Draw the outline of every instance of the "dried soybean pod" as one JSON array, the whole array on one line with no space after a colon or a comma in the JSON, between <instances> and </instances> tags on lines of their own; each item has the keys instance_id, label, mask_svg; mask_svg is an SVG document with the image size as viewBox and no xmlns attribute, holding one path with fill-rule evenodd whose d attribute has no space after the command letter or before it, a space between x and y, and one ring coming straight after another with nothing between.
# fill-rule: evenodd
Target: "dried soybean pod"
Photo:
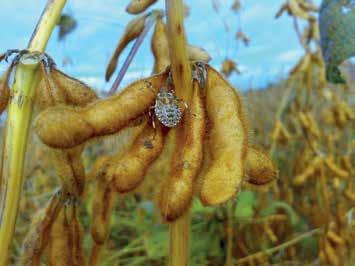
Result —
<instances>
[{"instance_id":1,"label":"dried soybean pod","mask_svg":"<svg viewBox=\"0 0 355 266\"><path fill-rule=\"evenodd\" d=\"M69 76L58 70L54 66L48 74L42 62L41 64L41 78L36 89L36 93L35 102L37 108L41 111L49 107L54 105L61 104L77 106L84 106L90 102L94 101L97 97L95 92L89 87L80 81Z\"/></svg>"},{"instance_id":2,"label":"dried soybean pod","mask_svg":"<svg viewBox=\"0 0 355 266\"><path fill-rule=\"evenodd\" d=\"M82 247L81 245L83 232L78 220L77 217L76 202L72 199L67 199L67 200L60 210L58 215L54 222L50 231L49 237L48 254L48 259L49 265L54 266L79 266L84 265L84 257Z\"/></svg>"},{"instance_id":3,"label":"dried soybean pod","mask_svg":"<svg viewBox=\"0 0 355 266\"><path fill-rule=\"evenodd\" d=\"M145 129L137 138L134 142L131 148L130 148L125 152L119 154L110 162L104 177L108 182L112 182L116 191L120 193L128 192L136 188L142 181L149 167L160 154L163 146L163 136L160 127L154 129L148 124Z\"/></svg>"},{"instance_id":4,"label":"dried soybean pod","mask_svg":"<svg viewBox=\"0 0 355 266\"><path fill-rule=\"evenodd\" d=\"M247 142L247 133L245 128L241 102L237 93L220 75L220 74L208 66L207 68L208 74L208 80L206 96L207 111L208 119L211 124L210 147L212 162L207 172L202 181L200 197L201 201L206 205L213 205L223 203L233 197L239 188L244 177L243 162L246 156Z\"/></svg>"},{"instance_id":5,"label":"dried soybean pod","mask_svg":"<svg viewBox=\"0 0 355 266\"><path fill-rule=\"evenodd\" d=\"M0 80L0 115L6 109L8 102L10 98L10 90L8 85L8 81L10 76L12 72L13 66L9 66L8 68Z\"/></svg>"},{"instance_id":6,"label":"dried soybean pod","mask_svg":"<svg viewBox=\"0 0 355 266\"><path fill-rule=\"evenodd\" d=\"M64 149L73 147L81 144L91 138L112 134L117 132L124 127L131 121L148 111L149 107L153 104L157 92L166 79L166 72L141 80L130 85L119 94L105 99L100 99L93 102L84 107L80 108L65 106L57 106L46 109L37 116L35 123L35 129L42 142L51 147Z\"/></svg>"},{"instance_id":7,"label":"dried soybean pod","mask_svg":"<svg viewBox=\"0 0 355 266\"><path fill-rule=\"evenodd\" d=\"M109 233L110 220L115 199L114 191L112 186L109 182L108 184L102 177L97 180L96 190L92 207L92 217L91 234L94 240L98 245L102 245L108 237Z\"/></svg>"},{"instance_id":8,"label":"dried soybean pod","mask_svg":"<svg viewBox=\"0 0 355 266\"><path fill-rule=\"evenodd\" d=\"M69 149L63 150L59 150L53 149L54 160L56 171L58 175L62 182L64 190L73 196L79 197L82 193L84 189L85 179L85 171L84 167L82 163L81 156L83 148L83 145Z\"/></svg>"},{"instance_id":9,"label":"dried soybean pod","mask_svg":"<svg viewBox=\"0 0 355 266\"><path fill-rule=\"evenodd\" d=\"M334 248L328 240L326 240L325 243L324 250L325 254L331 265L335 266L339 266L343 264L340 263L340 258L339 258L337 253Z\"/></svg>"},{"instance_id":10,"label":"dried soybean pod","mask_svg":"<svg viewBox=\"0 0 355 266\"><path fill-rule=\"evenodd\" d=\"M51 227L59 212L63 205L63 198L60 192L54 195L51 200L49 204L46 208L41 210L34 215L29 232L26 236L22 246L22 252L20 260L22 265L40 265L40 259L42 254L48 243L49 239L49 234Z\"/></svg>"},{"instance_id":11,"label":"dried soybean pod","mask_svg":"<svg viewBox=\"0 0 355 266\"><path fill-rule=\"evenodd\" d=\"M160 191L157 188L157 184L161 184L165 179L169 178L171 162L173 158L174 153L176 144L176 130L170 130L164 137L164 143L163 148L159 156L149 167L142 183L137 189L136 192L146 199L158 201L156 196L158 195L157 191Z\"/></svg>"},{"instance_id":12,"label":"dried soybean pod","mask_svg":"<svg viewBox=\"0 0 355 266\"><path fill-rule=\"evenodd\" d=\"M72 245L69 245L70 239L70 233L69 224L66 218L65 211L66 206L63 205L58 214L58 215L54 221L49 234L49 242L47 252L48 250L48 261L49 265L53 266L66 265L71 265L71 254L70 250L72 249Z\"/></svg>"},{"instance_id":13,"label":"dried soybean pod","mask_svg":"<svg viewBox=\"0 0 355 266\"><path fill-rule=\"evenodd\" d=\"M193 194L193 185L196 178L201 167L203 154L203 142L205 130L205 111L200 93L200 89L197 81L194 81L193 88L193 94L189 105L189 109L185 112L183 120L182 127L177 129L177 137L176 150L172 162L170 177L166 181L161 188L159 203L160 210L164 219L168 221L172 221L178 218L184 213L191 203Z\"/></svg>"},{"instance_id":14,"label":"dried soybean pod","mask_svg":"<svg viewBox=\"0 0 355 266\"><path fill-rule=\"evenodd\" d=\"M71 222L71 231L73 246L73 248L72 253L73 251L72 260L72 265L78 266L85 265L84 252L82 244L83 244L83 237L84 233L83 228L78 218L78 210L75 202L74 205L74 214L73 218Z\"/></svg>"},{"instance_id":15,"label":"dried soybean pod","mask_svg":"<svg viewBox=\"0 0 355 266\"><path fill-rule=\"evenodd\" d=\"M138 14L143 12L150 6L154 4L157 0L131 0L131 1L127 7L126 6L126 11L131 14Z\"/></svg>"},{"instance_id":16,"label":"dried soybean pod","mask_svg":"<svg viewBox=\"0 0 355 266\"><path fill-rule=\"evenodd\" d=\"M106 69L105 79L108 81L117 67L118 59L121 53L128 44L139 36L143 30L145 25L145 21L147 17L147 15L142 15L130 21L126 27L123 35L119 41Z\"/></svg>"},{"instance_id":17,"label":"dried soybean pod","mask_svg":"<svg viewBox=\"0 0 355 266\"><path fill-rule=\"evenodd\" d=\"M295 186L299 186L304 184L308 178L316 172L320 167L323 164L324 160L323 158L318 156L319 157L314 158L311 162L305 169L302 173L298 175L294 178L293 183Z\"/></svg>"},{"instance_id":18,"label":"dried soybean pod","mask_svg":"<svg viewBox=\"0 0 355 266\"><path fill-rule=\"evenodd\" d=\"M137 137L145 128L148 122L147 115L139 117L131 122L123 129L119 133L115 135L114 141L120 143L119 147L116 148L121 152L122 152L129 148ZM110 161L114 158L114 155L107 155L103 156L99 156L93 164L90 170L90 173L86 176L86 180L90 182L91 181L101 177L106 171Z\"/></svg>"},{"instance_id":19,"label":"dried soybean pod","mask_svg":"<svg viewBox=\"0 0 355 266\"><path fill-rule=\"evenodd\" d=\"M151 48L154 58L154 66L153 71L154 73L158 73L166 69L170 64L169 51L166 26L162 20L162 17L158 17L156 23L153 35L151 41Z\"/></svg>"},{"instance_id":20,"label":"dried soybean pod","mask_svg":"<svg viewBox=\"0 0 355 266\"><path fill-rule=\"evenodd\" d=\"M246 157L244 166L245 168L245 175L248 177L247 182L256 185L263 185L270 182L275 178L276 174L276 169L274 164L268 155L254 146L248 146L247 156Z\"/></svg>"},{"instance_id":21,"label":"dried soybean pod","mask_svg":"<svg viewBox=\"0 0 355 266\"><path fill-rule=\"evenodd\" d=\"M53 79L50 73L47 73L43 62L40 63L41 71L41 77L39 81L37 86L36 91L35 103L38 110L41 111L51 106L54 106L58 104L66 104L65 96L63 92L56 83Z\"/></svg>"},{"instance_id":22,"label":"dried soybean pod","mask_svg":"<svg viewBox=\"0 0 355 266\"><path fill-rule=\"evenodd\" d=\"M321 134L319 127L316 121L312 115L311 113L306 113L306 115L308 122L309 128L308 128L310 132L311 132L314 137L319 138L320 138Z\"/></svg>"},{"instance_id":23,"label":"dried soybean pod","mask_svg":"<svg viewBox=\"0 0 355 266\"><path fill-rule=\"evenodd\" d=\"M191 45L187 45L186 47L189 60L193 61L197 61L207 63L211 60L211 58L207 51L202 48L195 46Z\"/></svg>"},{"instance_id":24,"label":"dried soybean pod","mask_svg":"<svg viewBox=\"0 0 355 266\"><path fill-rule=\"evenodd\" d=\"M343 193L344 197L352 203L350 204L355 204L355 183L350 181L349 180L346 188Z\"/></svg>"},{"instance_id":25,"label":"dried soybean pod","mask_svg":"<svg viewBox=\"0 0 355 266\"><path fill-rule=\"evenodd\" d=\"M65 96L66 102L68 104L78 106L84 106L98 98L94 90L84 83L79 80L69 76L57 69L57 68L53 67L50 74L57 85L61 90Z\"/></svg>"},{"instance_id":26,"label":"dried soybean pod","mask_svg":"<svg viewBox=\"0 0 355 266\"><path fill-rule=\"evenodd\" d=\"M166 69L170 64L169 51L167 35L167 30L165 25L161 17L158 17L156 23L154 32L152 37L151 44L151 48L154 58L154 67L153 69L154 73L158 73ZM194 61L209 62L211 58L207 52L203 49L192 45L187 45L186 48L189 60Z\"/></svg>"},{"instance_id":27,"label":"dried soybean pod","mask_svg":"<svg viewBox=\"0 0 355 266\"><path fill-rule=\"evenodd\" d=\"M327 238L332 242L337 245L343 245L345 244L345 240L340 237L342 236L340 236L335 232L331 230L330 229L327 233Z\"/></svg>"},{"instance_id":28,"label":"dried soybean pod","mask_svg":"<svg viewBox=\"0 0 355 266\"><path fill-rule=\"evenodd\" d=\"M334 161L334 157L330 156L331 157L328 157L324 160L325 164L332 173L338 177L342 178L343 179L348 179L349 177L349 172L339 167Z\"/></svg>"},{"instance_id":29,"label":"dried soybean pod","mask_svg":"<svg viewBox=\"0 0 355 266\"><path fill-rule=\"evenodd\" d=\"M281 144L287 144L291 137L290 133L288 131L281 121L279 120L277 120L275 124L274 129L272 133L272 139L277 142Z\"/></svg>"}]
</instances>

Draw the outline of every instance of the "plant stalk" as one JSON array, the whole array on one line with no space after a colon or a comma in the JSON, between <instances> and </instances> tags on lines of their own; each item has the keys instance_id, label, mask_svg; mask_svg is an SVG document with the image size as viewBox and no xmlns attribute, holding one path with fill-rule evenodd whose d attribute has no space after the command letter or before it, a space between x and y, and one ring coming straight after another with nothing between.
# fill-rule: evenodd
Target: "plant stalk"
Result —
<instances>
[{"instance_id":1,"label":"plant stalk","mask_svg":"<svg viewBox=\"0 0 355 266\"><path fill-rule=\"evenodd\" d=\"M187 266L189 261L189 244L190 222L190 215L188 210L182 216L172 223L170 224L169 235L170 233L169 240L169 266Z\"/></svg>"},{"instance_id":2,"label":"plant stalk","mask_svg":"<svg viewBox=\"0 0 355 266\"><path fill-rule=\"evenodd\" d=\"M192 83L191 68L188 59L186 49L186 42L183 22L184 16L184 9L182 0L166 0L167 30L169 45L169 51L173 81L177 97L186 102L189 102L192 94ZM189 259L189 244L190 222L190 217L188 209L180 218L170 224L169 264L171 266L187 266ZM180 124L176 129L178 134L182 132L183 128Z\"/></svg>"},{"instance_id":3,"label":"plant stalk","mask_svg":"<svg viewBox=\"0 0 355 266\"><path fill-rule=\"evenodd\" d=\"M23 64L20 62L16 69L15 78L12 90L12 96L8 106L8 111L6 124L5 139L3 149L1 171L0 204L0 241L1 245L0 252L0 266L5 266L9 264L9 255L11 251L11 245L13 237L19 205L23 181L24 163L33 105L36 85L38 81L38 62L33 62L33 64ZM66 0L48 0L47 4L33 33L27 49L31 52L43 52L46 46L50 36L60 16Z\"/></svg>"}]
</instances>

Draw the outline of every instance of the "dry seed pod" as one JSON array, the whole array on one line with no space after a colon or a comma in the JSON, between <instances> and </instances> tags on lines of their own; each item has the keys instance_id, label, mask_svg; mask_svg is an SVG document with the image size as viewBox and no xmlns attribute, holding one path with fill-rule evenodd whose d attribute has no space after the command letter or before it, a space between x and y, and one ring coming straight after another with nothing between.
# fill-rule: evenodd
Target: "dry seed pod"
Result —
<instances>
[{"instance_id":1,"label":"dry seed pod","mask_svg":"<svg viewBox=\"0 0 355 266\"><path fill-rule=\"evenodd\" d=\"M170 65L169 50L167 35L167 30L165 25L163 22L161 17L158 17L156 23L153 35L151 41L151 48L154 58L154 66L153 71L154 73L158 73L164 70Z\"/></svg>"},{"instance_id":2,"label":"dry seed pod","mask_svg":"<svg viewBox=\"0 0 355 266\"><path fill-rule=\"evenodd\" d=\"M345 243L345 241L337 234L333 231L331 231L331 230L327 232L327 238L332 242L337 245L344 245Z\"/></svg>"},{"instance_id":3,"label":"dry seed pod","mask_svg":"<svg viewBox=\"0 0 355 266\"><path fill-rule=\"evenodd\" d=\"M320 138L321 135L320 130L317 123L311 113L306 113L307 121L308 119L309 130L314 137L319 138Z\"/></svg>"},{"instance_id":4,"label":"dry seed pod","mask_svg":"<svg viewBox=\"0 0 355 266\"><path fill-rule=\"evenodd\" d=\"M77 106L84 106L93 101L98 98L96 94L92 89L82 82L69 76L58 70L53 66L48 74L42 62L41 66L42 70L41 74L41 78L37 85L36 92L35 103L37 108L41 111L49 107L54 105L61 104Z\"/></svg>"},{"instance_id":5,"label":"dry seed pod","mask_svg":"<svg viewBox=\"0 0 355 266\"><path fill-rule=\"evenodd\" d=\"M119 41L117 46L112 56L106 69L105 79L108 81L117 67L118 59L121 53L124 49L130 42L138 37L142 32L144 28L147 15L142 15L130 21L126 27L123 35Z\"/></svg>"},{"instance_id":6,"label":"dry seed pod","mask_svg":"<svg viewBox=\"0 0 355 266\"><path fill-rule=\"evenodd\" d=\"M332 173L338 177L344 179L348 179L349 175L349 173L345 170L341 169L334 161L334 157L328 157L324 160L325 164Z\"/></svg>"},{"instance_id":7,"label":"dry seed pod","mask_svg":"<svg viewBox=\"0 0 355 266\"><path fill-rule=\"evenodd\" d=\"M154 4L157 0L131 0L131 1L127 7L126 6L126 11L131 14L138 14L143 12L149 7Z\"/></svg>"},{"instance_id":8,"label":"dry seed pod","mask_svg":"<svg viewBox=\"0 0 355 266\"><path fill-rule=\"evenodd\" d=\"M307 72L311 64L311 54L306 54L306 55L302 57L295 67L290 71L290 74L293 75L297 73L300 73Z\"/></svg>"},{"instance_id":9,"label":"dry seed pod","mask_svg":"<svg viewBox=\"0 0 355 266\"><path fill-rule=\"evenodd\" d=\"M63 187L65 191L72 195L79 197L82 193L84 189L85 179L85 170L81 160L81 156L83 148L83 145L73 148L65 150L59 150L53 149L53 153L56 171L58 175L62 182Z\"/></svg>"},{"instance_id":10,"label":"dry seed pod","mask_svg":"<svg viewBox=\"0 0 355 266\"><path fill-rule=\"evenodd\" d=\"M239 96L233 87L232 87L213 69L208 66L208 80L206 96L208 118L211 124L210 146L212 161L208 171L202 182L200 198L205 205L213 205L225 202L235 195L240 186L244 176L243 163L246 155L247 143L247 133L245 128L241 102Z\"/></svg>"},{"instance_id":11,"label":"dry seed pod","mask_svg":"<svg viewBox=\"0 0 355 266\"><path fill-rule=\"evenodd\" d=\"M339 266L341 265L340 260L337 253L334 248L329 241L325 241L324 251L326 256L328 260L331 264L331 265L335 266Z\"/></svg>"},{"instance_id":12,"label":"dry seed pod","mask_svg":"<svg viewBox=\"0 0 355 266\"><path fill-rule=\"evenodd\" d=\"M196 46L188 45L187 44L186 48L189 60L193 61L197 61L207 63L212 59L205 49Z\"/></svg>"},{"instance_id":13,"label":"dry seed pod","mask_svg":"<svg viewBox=\"0 0 355 266\"><path fill-rule=\"evenodd\" d=\"M239 29L236 34L236 39L239 40L243 42L245 46L249 46L250 40L248 36L242 31Z\"/></svg>"},{"instance_id":14,"label":"dry seed pod","mask_svg":"<svg viewBox=\"0 0 355 266\"><path fill-rule=\"evenodd\" d=\"M302 125L303 129L312 134L315 138L319 138L320 136L320 131L318 126L316 122L313 117L310 113L299 112L298 115L299 118Z\"/></svg>"},{"instance_id":15,"label":"dry seed pod","mask_svg":"<svg viewBox=\"0 0 355 266\"><path fill-rule=\"evenodd\" d=\"M353 169L351 160L350 155L345 155L341 157L341 164L342 168L349 172L350 173L352 172L352 168Z\"/></svg>"},{"instance_id":16,"label":"dry seed pod","mask_svg":"<svg viewBox=\"0 0 355 266\"><path fill-rule=\"evenodd\" d=\"M344 197L349 200L352 204L355 204L355 189L354 191L355 186L354 184L349 182L347 186L346 190L344 190Z\"/></svg>"},{"instance_id":17,"label":"dry seed pod","mask_svg":"<svg viewBox=\"0 0 355 266\"><path fill-rule=\"evenodd\" d=\"M289 13L287 14L297 17L307 20L312 16L308 12L312 10L306 9L304 5L300 5L300 2L302 1L294 0L288 0L280 9L277 13L276 15L276 19L277 18L282 15L283 12L286 11Z\"/></svg>"},{"instance_id":18,"label":"dry seed pod","mask_svg":"<svg viewBox=\"0 0 355 266\"><path fill-rule=\"evenodd\" d=\"M307 12L316 12L318 11L318 7L314 5L311 1L298 1L298 3L300 7L301 8Z\"/></svg>"},{"instance_id":19,"label":"dry seed pod","mask_svg":"<svg viewBox=\"0 0 355 266\"><path fill-rule=\"evenodd\" d=\"M84 265L84 256L82 246L83 230L78 220L77 215L77 210L76 203L72 199L68 199L66 203L62 207L59 213L52 226L49 234L48 255L48 261L49 265L58 266L80 266Z\"/></svg>"},{"instance_id":20,"label":"dry seed pod","mask_svg":"<svg viewBox=\"0 0 355 266\"><path fill-rule=\"evenodd\" d=\"M60 193L56 193L52 198L49 204L45 209L46 210L41 210L34 215L30 228L29 232L26 237L23 243L22 248L21 261L21 265L40 265L40 259L42 254L48 243L49 239L49 232L54 221L63 205L63 198Z\"/></svg>"},{"instance_id":21,"label":"dry seed pod","mask_svg":"<svg viewBox=\"0 0 355 266\"><path fill-rule=\"evenodd\" d=\"M128 192L134 189L142 182L146 172L151 163L158 157L162 150L163 144L163 136L160 128L154 129L148 124L145 129L137 138L128 150L117 155L110 161L105 174L105 178L107 182L112 182L117 192L122 193Z\"/></svg>"},{"instance_id":22,"label":"dry seed pod","mask_svg":"<svg viewBox=\"0 0 355 266\"><path fill-rule=\"evenodd\" d=\"M170 130L164 138L164 143L163 148L159 156L149 167L145 176L142 184L138 187L137 191L142 197L147 199L154 200L159 193L155 193L160 190L157 188L157 184L162 184L165 180L169 178L170 174L171 164L173 158L176 145L176 130Z\"/></svg>"},{"instance_id":23,"label":"dry seed pod","mask_svg":"<svg viewBox=\"0 0 355 266\"><path fill-rule=\"evenodd\" d=\"M41 77L38 83L35 93L36 93L35 100L35 104L38 110L41 111L49 107L54 106L58 104L66 104L65 96L63 92L54 80L51 74L48 74L45 68L44 63L40 63L41 70L40 77Z\"/></svg>"},{"instance_id":24,"label":"dry seed pod","mask_svg":"<svg viewBox=\"0 0 355 266\"><path fill-rule=\"evenodd\" d=\"M238 73L236 74L241 74L241 72L238 68L236 62L230 59L225 59L222 63L222 67L221 72L227 77L228 77L234 72Z\"/></svg>"},{"instance_id":25,"label":"dry seed pod","mask_svg":"<svg viewBox=\"0 0 355 266\"><path fill-rule=\"evenodd\" d=\"M325 160L321 157L317 157L312 160L312 161L305 169L302 173L298 175L294 178L293 183L295 186L299 186L305 183L307 179L311 176L320 168L324 161Z\"/></svg>"},{"instance_id":26,"label":"dry seed pod","mask_svg":"<svg viewBox=\"0 0 355 266\"><path fill-rule=\"evenodd\" d=\"M10 77L13 67L11 66L10 65L0 80L0 116L5 109L6 109L8 102L10 98L10 90L8 85L8 81Z\"/></svg>"},{"instance_id":27,"label":"dry seed pod","mask_svg":"<svg viewBox=\"0 0 355 266\"><path fill-rule=\"evenodd\" d=\"M281 144L287 144L291 137L290 133L288 131L281 121L277 120L279 121L276 121L272 135L272 139L277 142Z\"/></svg>"},{"instance_id":28,"label":"dry seed pod","mask_svg":"<svg viewBox=\"0 0 355 266\"><path fill-rule=\"evenodd\" d=\"M99 178L96 185L96 189L93 202L92 209L92 217L91 234L94 240L97 244L102 245L108 237L109 233L110 220L115 199L115 196L112 185L106 182L103 178Z\"/></svg>"},{"instance_id":29,"label":"dry seed pod","mask_svg":"<svg viewBox=\"0 0 355 266\"><path fill-rule=\"evenodd\" d=\"M202 163L203 151L203 141L205 129L205 112L200 93L200 88L196 80L194 81L193 90L193 95L189 104L189 108L184 115L183 126L177 129L177 137L176 150L172 161L171 172L170 176L162 186L160 194L159 203L160 210L164 219L168 221L173 221L182 215L187 209L191 202L193 194L193 183L196 178Z\"/></svg>"},{"instance_id":30,"label":"dry seed pod","mask_svg":"<svg viewBox=\"0 0 355 266\"><path fill-rule=\"evenodd\" d=\"M112 134L127 126L128 123L147 111L154 101L157 91L165 81L166 77L166 72L147 79L140 80L130 85L119 94L105 99L100 99L93 102L82 108L77 108L65 106L57 106L49 108L39 114L35 122L35 129L38 135L45 144L54 148L70 148L81 144L91 138Z\"/></svg>"},{"instance_id":31,"label":"dry seed pod","mask_svg":"<svg viewBox=\"0 0 355 266\"><path fill-rule=\"evenodd\" d=\"M57 85L63 92L65 96L66 102L68 104L78 106L84 106L98 98L94 90L84 83L79 80L69 76L55 68L50 69L52 70L50 74L53 78Z\"/></svg>"},{"instance_id":32,"label":"dry seed pod","mask_svg":"<svg viewBox=\"0 0 355 266\"><path fill-rule=\"evenodd\" d=\"M238 12L241 8L242 6L240 2L240 0L234 0L233 4L232 4L231 8L234 12Z\"/></svg>"},{"instance_id":33,"label":"dry seed pod","mask_svg":"<svg viewBox=\"0 0 355 266\"><path fill-rule=\"evenodd\" d=\"M268 155L255 147L249 145L244 165L245 169L245 174L247 177L247 181L252 184L257 185L262 185L271 182L275 178L276 174L276 169L272 161Z\"/></svg>"},{"instance_id":34,"label":"dry seed pod","mask_svg":"<svg viewBox=\"0 0 355 266\"><path fill-rule=\"evenodd\" d=\"M271 227L269 223L265 223L263 227L264 227L265 232L267 236L272 243L276 243L278 240L277 236Z\"/></svg>"},{"instance_id":35,"label":"dry seed pod","mask_svg":"<svg viewBox=\"0 0 355 266\"><path fill-rule=\"evenodd\" d=\"M154 70L153 68L154 73L158 73L166 69L170 65L169 50L168 43L166 26L163 22L161 17L158 17L153 35L151 42L151 49L155 59L154 64ZM199 61L207 63L212 59L207 52L203 49L192 45L187 45L186 47L189 60L194 61Z\"/></svg>"},{"instance_id":36,"label":"dry seed pod","mask_svg":"<svg viewBox=\"0 0 355 266\"><path fill-rule=\"evenodd\" d=\"M118 152L122 152L126 150L131 147L136 139L142 132L145 128L148 122L146 115L134 120L130 123L123 129L119 133L114 136L115 147L117 147ZM109 163L114 157L113 155L108 155L106 156L99 156L95 161L87 177L87 181L94 180L103 176L108 167Z\"/></svg>"},{"instance_id":37,"label":"dry seed pod","mask_svg":"<svg viewBox=\"0 0 355 266\"><path fill-rule=\"evenodd\" d=\"M352 108L345 102L343 101L339 101L337 105L337 108L343 111L344 112L347 119L347 120L351 120L355 119L355 115Z\"/></svg>"}]
</instances>

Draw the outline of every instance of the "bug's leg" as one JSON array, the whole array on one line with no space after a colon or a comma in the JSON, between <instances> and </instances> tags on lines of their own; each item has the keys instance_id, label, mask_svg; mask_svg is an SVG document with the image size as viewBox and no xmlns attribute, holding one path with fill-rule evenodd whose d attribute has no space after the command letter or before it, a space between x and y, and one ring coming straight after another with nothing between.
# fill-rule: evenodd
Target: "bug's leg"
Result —
<instances>
[{"instance_id":1,"label":"bug's leg","mask_svg":"<svg viewBox=\"0 0 355 266\"><path fill-rule=\"evenodd\" d=\"M54 60L49 54L45 53L42 54L42 55L44 59L43 58L46 68L47 72L51 72L49 71L56 65Z\"/></svg>"},{"instance_id":2,"label":"bug's leg","mask_svg":"<svg viewBox=\"0 0 355 266\"><path fill-rule=\"evenodd\" d=\"M189 110L189 107L187 103L182 99L178 98L177 100L176 98L176 101L183 104L185 108L185 110Z\"/></svg>"},{"instance_id":3,"label":"bug's leg","mask_svg":"<svg viewBox=\"0 0 355 266\"><path fill-rule=\"evenodd\" d=\"M154 115L153 111L155 107L156 106L150 106L149 109L148 113L151 120L152 125L153 129L155 129L153 137L153 139L154 141L157 133L156 134L157 129L156 131L155 117L155 113Z\"/></svg>"},{"instance_id":4,"label":"bug's leg","mask_svg":"<svg viewBox=\"0 0 355 266\"><path fill-rule=\"evenodd\" d=\"M202 62L196 62L193 66L192 76L193 80L196 80L202 88L205 88L207 81L207 73L206 64Z\"/></svg>"},{"instance_id":5,"label":"bug's leg","mask_svg":"<svg viewBox=\"0 0 355 266\"><path fill-rule=\"evenodd\" d=\"M154 119L154 115L152 111L153 109L154 111L154 106L150 106L148 112L148 114L152 122L152 126L155 130L156 128L156 127Z\"/></svg>"},{"instance_id":6,"label":"bug's leg","mask_svg":"<svg viewBox=\"0 0 355 266\"><path fill-rule=\"evenodd\" d=\"M16 53L18 53L12 61L11 65L12 64L14 66L18 64L22 56L29 53L30 52L26 49L22 50L20 50Z\"/></svg>"},{"instance_id":7,"label":"bug's leg","mask_svg":"<svg viewBox=\"0 0 355 266\"><path fill-rule=\"evenodd\" d=\"M55 64L55 63L52 57L46 53L40 53L38 56L39 60L44 63L46 73L49 74L50 74L50 72L52 68Z\"/></svg>"},{"instance_id":8,"label":"bug's leg","mask_svg":"<svg viewBox=\"0 0 355 266\"><path fill-rule=\"evenodd\" d=\"M153 91L155 93L154 87L153 86L151 82L146 80L145 81L145 85L148 89Z\"/></svg>"},{"instance_id":9,"label":"bug's leg","mask_svg":"<svg viewBox=\"0 0 355 266\"><path fill-rule=\"evenodd\" d=\"M0 61L5 60L7 63L8 61L8 59L15 53L20 53L21 50L17 49L10 49L8 50L4 53L0 55Z\"/></svg>"}]
</instances>

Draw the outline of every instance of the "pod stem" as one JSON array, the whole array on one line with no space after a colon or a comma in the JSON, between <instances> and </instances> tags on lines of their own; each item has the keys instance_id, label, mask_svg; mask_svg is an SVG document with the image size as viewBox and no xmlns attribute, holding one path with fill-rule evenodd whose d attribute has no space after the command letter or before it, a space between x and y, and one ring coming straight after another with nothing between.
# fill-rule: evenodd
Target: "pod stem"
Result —
<instances>
[{"instance_id":1,"label":"pod stem","mask_svg":"<svg viewBox=\"0 0 355 266\"><path fill-rule=\"evenodd\" d=\"M183 20L184 18L184 9L182 0L166 0L167 30L169 45L169 53L170 57L172 74L176 95L185 102L189 102L192 92L192 83L191 68L188 59L186 49L186 43ZM188 265L189 257L189 244L190 222L190 217L189 212L188 210L178 219L170 224L169 266L184 266ZM176 129L178 133L182 131L183 127L179 126Z\"/></svg>"},{"instance_id":2,"label":"pod stem","mask_svg":"<svg viewBox=\"0 0 355 266\"><path fill-rule=\"evenodd\" d=\"M8 107L5 135L5 139L3 148L1 169L0 198L0 241L1 245L0 252L0 266L4 266L9 265L9 258L19 205L23 181L24 163L33 105L36 85L38 81L38 62L31 64L23 64L20 62L16 70L12 93L12 97ZM33 33L27 49L32 52L43 52L46 46L50 36L60 16L66 0L48 0L47 4Z\"/></svg>"},{"instance_id":3,"label":"pod stem","mask_svg":"<svg viewBox=\"0 0 355 266\"><path fill-rule=\"evenodd\" d=\"M188 209L182 216L172 223L170 224L169 235L170 233L169 242L169 266L187 266L189 261L189 244L190 222L190 217Z\"/></svg>"},{"instance_id":4,"label":"pod stem","mask_svg":"<svg viewBox=\"0 0 355 266\"><path fill-rule=\"evenodd\" d=\"M234 227L234 214L236 206L236 202L234 201L232 202L228 202L227 205L226 210L227 208L227 246L226 255L225 266L230 266L234 265L233 250L233 239L234 233L233 235Z\"/></svg>"},{"instance_id":5,"label":"pod stem","mask_svg":"<svg viewBox=\"0 0 355 266\"><path fill-rule=\"evenodd\" d=\"M169 46L169 53L170 57L172 74L176 93L177 96L182 99L188 103L191 96L192 88L191 68L189 63L187 54L186 49L186 43L183 20L184 18L184 9L182 0L166 0L167 29L168 38Z\"/></svg>"}]
</instances>

